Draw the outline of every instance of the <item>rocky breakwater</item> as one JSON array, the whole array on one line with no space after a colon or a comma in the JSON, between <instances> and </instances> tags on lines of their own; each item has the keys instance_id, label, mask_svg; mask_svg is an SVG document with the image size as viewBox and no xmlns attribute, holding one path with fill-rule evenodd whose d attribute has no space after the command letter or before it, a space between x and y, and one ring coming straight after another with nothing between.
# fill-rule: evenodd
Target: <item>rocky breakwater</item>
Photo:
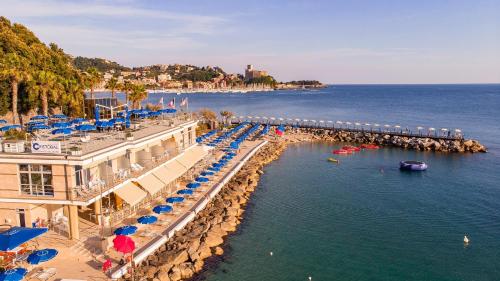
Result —
<instances>
[{"instance_id":1,"label":"rocky breakwater","mask_svg":"<svg viewBox=\"0 0 500 281\"><path fill-rule=\"evenodd\" d=\"M160 247L157 251L136 267L136 280L161 281L176 281L190 278L203 268L204 260L213 255L223 255L223 250L220 246L224 241L224 237L236 229L242 218L245 206L251 194L255 189L262 173L262 167L277 158L286 147L286 142L273 142L266 145L257 152L219 193L193 221L187 224L185 228L179 231L164 245ZM122 279L131 281L131 275L127 274Z\"/></svg>"},{"instance_id":2,"label":"rocky breakwater","mask_svg":"<svg viewBox=\"0 0 500 281\"><path fill-rule=\"evenodd\" d=\"M481 144L476 140L451 140L435 138L421 137L414 137L398 136L381 133L361 132L352 132L339 130L311 129L297 129L293 132L308 136L313 140L317 140L339 142L349 142L356 143L375 144L385 146L391 146L400 147L406 149L411 149L425 151L458 152L469 152L474 153L487 151L486 147Z\"/></svg>"}]
</instances>

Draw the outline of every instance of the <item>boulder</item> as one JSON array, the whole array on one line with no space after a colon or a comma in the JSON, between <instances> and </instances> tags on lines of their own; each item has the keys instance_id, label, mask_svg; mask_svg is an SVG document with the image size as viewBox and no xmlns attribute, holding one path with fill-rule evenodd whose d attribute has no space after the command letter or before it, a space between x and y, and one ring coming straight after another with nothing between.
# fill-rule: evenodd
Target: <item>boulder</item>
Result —
<instances>
[{"instance_id":1,"label":"boulder","mask_svg":"<svg viewBox=\"0 0 500 281\"><path fill-rule=\"evenodd\" d=\"M221 247L215 247L214 250L214 254L217 255L223 255L224 251Z\"/></svg>"},{"instance_id":2,"label":"boulder","mask_svg":"<svg viewBox=\"0 0 500 281\"><path fill-rule=\"evenodd\" d=\"M169 277L169 276L168 272L162 271L161 271L157 274L157 278L161 281L171 281Z\"/></svg>"}]
</instances>

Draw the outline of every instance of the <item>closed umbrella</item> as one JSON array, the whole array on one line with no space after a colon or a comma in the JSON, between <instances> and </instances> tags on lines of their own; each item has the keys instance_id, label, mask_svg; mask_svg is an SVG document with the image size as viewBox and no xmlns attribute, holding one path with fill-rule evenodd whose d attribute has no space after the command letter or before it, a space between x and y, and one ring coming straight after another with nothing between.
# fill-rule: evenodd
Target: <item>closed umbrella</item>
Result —
<instances>
[{"instance_id":1,"label":"closed umbrella","mask_svg":"<svg viewBox=\"0 0 500 281\"><path fill-rule=\"evenodd\" d=\"M180 195L191 195L193 194L193 190L191 189L183 189L176 192L176 193Z\"/></svg>"},{"instance_id":2,"label":"closed umbrella","mask_svg":"<svg viewBox=\"0 0 500 281\"><path fill-rule=\"evenodd\" d=\"M158 213L156 214L161 214L165 213L170 212L173 210L172 206L166 205L158 205L153 208L153 212Z\"/></svg>"},{"instance_id":3,"label":"closed umbrella","mask_svg":"<svg viewBox=\"0 0 500 281\"><path fill-rule=\"evenodd\" d=\"M36 265L42 262L45 262L50 260L57 256L58 252L56 249L41 249L43 250L38 250L33 252L29 255L27 259L28 263L33 264L31 265Z\"/></svg>"},{"instance_id":4,"label":"closed umbrella","mask_svg":"<svg viewBox=\"0 0 500 281\"><path fill-rule=\"evenodd\" d=\"M180 203L184 201L185 199L182 197L178 197L178 196L176 197L170 197L166 199L166 202L171 204L176 203Z\"/></svg>"},{"instance_id":5,"label":"closed umbrella","mask_svg":"<svg viewBox=\"0 0 500 281\"><path fill-rule=\"evenodd\" d=\"M131 235L137 232L138 227L131 225L127 225L120 227L116 229L115 228L114 234L117 235Z\"/></svg>"},{"instance_id":6,"label":"closed umbrella","mask_svg":"<svg viewBox=\"0 0 500 281\"><path fill-rule=\"evenodd\" d=\"M143 216L137 219L138 223L145 224L150 224L154 223L158 220L156 216L146 215L147 216Z\"/></svg>"},{"instance_id":7,"label":"closed umbrella","mask_svg":"<svg viewBox=\"0 0 500 281\"><path fill-rule=\"evenodd\" d=\"M23 268L16 268L12 269L8 269L2 272L0 272L0 281L18 281L22 280L27 273L27 270Z\"/></svg>"},{"instance_id":8,"label":"closed umbrella","mask_svg":"<svg viewBox=\"0 0 500 281\"><path fill-rule=\"evenodd\" d=\"M123 235L117 235L113 240L113 245L115 249L119 252L126 254L128 253L132 253L135 249L135 243L131 237Z\"/></svg>"}]
</instances>

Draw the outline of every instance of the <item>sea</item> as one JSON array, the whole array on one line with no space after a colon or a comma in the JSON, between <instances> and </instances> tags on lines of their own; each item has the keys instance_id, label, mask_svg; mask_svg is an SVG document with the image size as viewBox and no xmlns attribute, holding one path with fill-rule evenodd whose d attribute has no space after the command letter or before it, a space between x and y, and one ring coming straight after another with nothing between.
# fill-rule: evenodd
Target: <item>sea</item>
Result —
<instances>
[{"instance_id":1,"label":"sea","mask_svg":"<svg viewBox=\"0 0 500 281\"><path fill-rule=\"evenodd\" d=\"M229 110L237 116L259 116L387 124L413 129L419 126L462 130L466 138L477 139L489 149L487 154L462 154L414 151L392 148L364 151L340 158L339 165L326 161L333 149L339 148L343 144L321 143L291 144L279 159L266 166L257 189L251 197L239 229L228 237L224 245L224 256L212 260L196 280L216 281L369 280L500 280L500 84L473 84L467 85L335 85L316 90L281 91L240 94L150 94L148 102L156 103L162 96L164 100L188 98L190 111L208 107L214 111ZM430 166L426 172L404 172L397 169L400 160L423 160ZM467 245L463 241L465 234L471 240Z\"/></svg>"}]
</instances>

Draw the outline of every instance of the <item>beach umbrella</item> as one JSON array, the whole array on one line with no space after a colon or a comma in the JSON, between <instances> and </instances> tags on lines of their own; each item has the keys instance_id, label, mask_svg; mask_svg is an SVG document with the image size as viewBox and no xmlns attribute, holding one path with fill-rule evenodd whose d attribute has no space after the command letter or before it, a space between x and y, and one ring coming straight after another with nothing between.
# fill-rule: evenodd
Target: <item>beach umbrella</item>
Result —
<instances>
[{"instance_id":1,"label":"beach umbrella","mask_svg":"<svg viewBox=\"0 0 500 281\"><path fill-rule=\"evenodd\" d=\"M99 128L108 128L113 126L110 122L102 120L100 120L95 122L95 126Z\"/></svg>"},{"instance_id":2,"label":"beach umbrella","mask_svg":"<svg viewBox=\"0 0 500 281\"><path fill-rule=\"evenodd\" d=\"M30 120L47 120L48 118L48 116L44 115L37 115L32 117L31 116Z\"/></svg>"},{"instance_id":3,"label":"beach umbrella","mask_svg":"<svg viewBox=\"0 0 500 281\"><path fill-rule=\"evenodd\" d=\"M219 172L220 170L220 168L216 167L210 167L206 169L210 171Z\"/></svg>"},{"instance_id":4,"label":"beach umbrella","mask_svg":"<svg viewBox=\"0 0 500 281\"><path fill-rule=\"evenodd\" d=\"M74 131L70 128L59 128L61 129L56 129L51 132L54 135L68 135L72 133Z\"/></svg>"},{"instance_id":5,"label":"beach umbrella","mask_svg":"<svg viewBox=\"0 0 500 281\"><path fill-rule=\"evenodd\" d=\"M43 124L37 124L35 125L34 125L30 127L32 131L33 130L46 130L50 129L50 126Z\"/></svg>"},{"instance_id":6,"label":"beach umbrella","mask_svg":"<svg viewBox=\"0 0 500 281\"><path fill-rule=\"evenodd\" d=\"M28 256L27 260L29 264L36 265L42 262L45 262L50 260L57 256L58 252L56 249L52 249L48 248L48 249L37 250L33 252Z\"/></svg>"},{"instance_id":7,"label":"beach umbrella","mask_svg":"<svg viewBox=\"0 0 500 281\"><path fill-rule=\"evenodd\" d=\"M192 182L190 183L189 183L185 186L188 188L194 189L199 187L202 185L198 182Z\"/></svg>"},{"instance_id":8,"label":"beach umbrella","mask_svg":"<svg viewBox=\"0 0 500 281\"><path fill-rule=\"evenodd\" d=\"M223 165L219 163L213 163L212 166L213 167L217 168L221 168Z\"/></svg>"},{"instance_id":9,"label":"beach umbrella","mask_svg":"<svg viewBox=\"0 0 500 281\"><path fill-rule=\"evenodd\" d=\"M114 230L114 234L117 235L131 235L137 232L138 227L131 225L126 225L121 227L120 227Z\"/></svg>"},{"instance_id":10,"label":"beach umbrella","mask_svg":"<svg viewBox=\"0 0 500 281\"><path fill-rule=\"evenodd\" d=\"M19 125L6 125L8 126L1 127L0 130L1 131L3 132L8 131L13 129L17 129L22 127Z\"/></svg>"},{"instance_id":11,"label":"beach umbrella","mask_svg":"<svg viewBox=\"0 0 500 281\"><path fill-rule=\"evenodd\" d=\"M171 204L176 203L180 203L184 201L185 199L183 197L179 197L177 196L175 197L170 197L166 199L166 202Z\"/></svg>"},{"instance_id":12,"label":"beach umbrella","mask_svg":"<svg viewBox=\"0 0 500 281\"><path fill-rule=\"evenodd\" d=\"M117 235L113 240L113 245L116 251L126 254L128 253L132 253L135 249L135 242L129 236L121 235Z\"/></svg>"},{"instance_id":13,"label":"beach umbrella","mask_svg":"<svg viewBox=\"0 0 500 281\"><path fill-rule=\"evenodd\" d=\"M153 212L158 213L156 214L161 214L165 213L170 212L173 210L172 206L166 205L158 205L153 208Z\"/></svg>"},{"instance_id":14,"label":"beach umbrella","mask_svg":"<svg viewBox=\"0 0 500 281\"><path fill-rule=\"evenodd\" d=\"M65 128L70 127L71 124L68 122L56 122L58 123L54 123L50 126L53 128Z\"/></svg>"},{"instance_id":15,"label":"beach umbrella","mask_svg":"<svg viewBox=\"0 0 500 281\"><path fill-rule=\"evenodd\" d=\"M84 118L76 118L70 121L70 123L74 125L77 124L79 124L90 121Z\"/></svg>"},{"instance_id":16,"label":"beach umbrella","mask_svg":"<svg viewBox=\"0 0 500 281\"><path fill-rule=\"evenodd\" d=\"M176 192L179 195L191 195L193 194L193 190L191 189L183 189Z\"/></svg>"},{"instance_id":17,"label":"beach umbrella","mask_svg":"<svg viewBox=\"0 0 500 281\"><path fill-rule=\"evenodd\" d=\"M195 180L198 182L207 182L210 180L208 178L204 177L197 177Z\"/></svg>"},{"instance_id":18,"label":"beach umbrella","mask_svg":"<svg viewBox=\"0 0 500 281\"><path fill-rule=\"evenodd\" d=\"M23 244L26 242L31 240L43 234L49 230L46 228L37 228L15 227L10 228L10 229L0 233L0 251L10 251Z\"/></svg>"},{"instance_id":19,"label":"beach umbrella","mask_svg":"<svg viewBox=\"0 0 500 281\"><path fill-rule=\"evenodd\" d=\"M8 122L6 120L2 119L0 119L0 124L5 124Z\"/></svg>"},{"instance_id":20,"label":"beach umbrella","mask_svg":"<svg viewBox=\"0 0 500 281\"><path fill-rule=\"evenodd\" d=\"M148 215L140 217L137 220L138 223L143 224L150 224L154 223L158 220L156 216Z\"/></svg>"},{"instance_id":21,"label":"beach umbrella","mask_svg":"<svg viewBox=\"0 0 500 281\"><path fill-rule=\"evenodd\" d=\"M210 171L204 171L200 173L200 175L205 176L210 176L214 175L214 172Z\"/></svg>"},{"instance_id":22,"label":"beach umbrella","mask_svg":"<svg viewBox=\"0 0 500 281\"><path fill-rule=\"evenodd\" d=\"M27 273L27 270L23 268L16 268L12 269L8 269L2 272L0 272L0 281L18 281L22 280Z\"/></svg>"},{"instance_id":23,"label":"beach umbrella","mask_svg":"<svg viewBox=\"0 0 500 281\"><path fill-rule=\"evenodd\" d=\"M75 127L76 130L84 132L91 131L93 131L97 129L94 125L86 124L81 124L83 125L79 125Z\"/></svg>"},{"instance_id":24,"label":"beach umbrella","mask_svg":"<svg viewBox=\"0 0 500 281\"><path fill-rule=\"evenodd\" d=\"M67 119L68 117L66 115L62 114L57 114L53 115L49 118L56 119Z\"/></svg>"}]
</instances>

